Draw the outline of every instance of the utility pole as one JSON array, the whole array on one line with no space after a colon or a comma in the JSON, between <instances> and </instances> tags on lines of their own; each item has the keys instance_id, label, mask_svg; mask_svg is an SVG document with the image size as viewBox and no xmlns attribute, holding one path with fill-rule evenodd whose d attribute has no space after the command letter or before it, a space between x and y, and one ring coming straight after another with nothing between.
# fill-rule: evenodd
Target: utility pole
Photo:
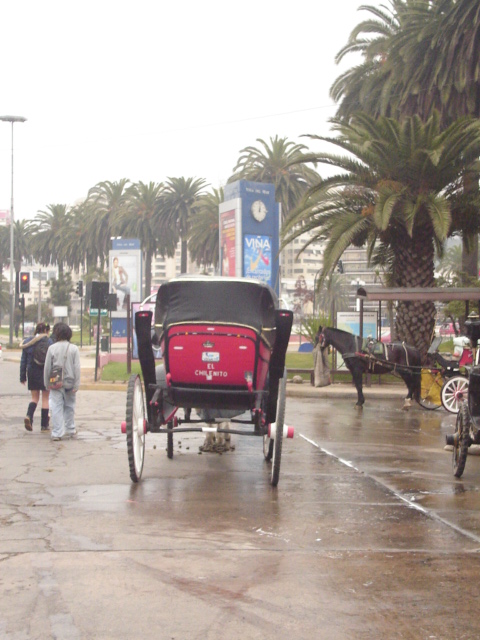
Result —
<instances>
[{"instance_id":1,"label":"utility pole","mask_svg":"<svg viewBox=\"0 0 480 640\"><path fill-rule=\"evenodd\" d=\"M3 121L11 123L11 197L10 220L10 318L9 341L11 346L13 343L13 328L14 322L15 300L16 296L15 293L13 272L14 270L14 123L19 122L26 122L26 117L18 116L5 115L7 116L0 116L0 121Z\"/></svg>"},{"instance_id":2,"label":"utility pole","mask_svg":"<svg viewBox=\"0 0 480 640\"><path fill-rule=\"evenodd\" d=\"M37 319L37 323L40 323L42 320L42 311L41 290L41 267L39 270L39 281L38 300Z\"/></svg>"}]
</instances>

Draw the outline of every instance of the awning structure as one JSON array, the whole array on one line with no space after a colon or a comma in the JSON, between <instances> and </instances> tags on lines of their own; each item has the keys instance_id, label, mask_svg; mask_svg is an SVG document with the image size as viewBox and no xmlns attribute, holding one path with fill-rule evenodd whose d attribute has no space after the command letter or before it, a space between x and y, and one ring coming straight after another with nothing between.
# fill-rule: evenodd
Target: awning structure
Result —
<instances>
[{"instance_id":1,"label":"awning structure","mask_svg":"<svg viewBox=\"0 0 480 640\"><path fill-rule=\"evenodd\" d=\"M387 288L374 286L370 287L366 286L358 287L356 295L360 302L360 336L363 337L363 305L364 301L379 301L379 317L381 317L381 301L431 301L448 302L456 300L459 301L465 301L466 311L465 315L469 316L469 301L478 301L478 310L480 316L480 288ZM378 328L378 339L380 339L380 325Z\"/></svg>"},{"instance_id":2,"label":"awning structure","mask_svg":"<svg viewBox=\"0 0 480 640\"><path fill-rule=\"evenodd\" d=\"M455 300L472 301L480 301L480 288L402 288L364 287L357 288L357 298L369 301L414 301L418 300L427 301L438 301L447 302Z\"/></svg>"}]
</instances>

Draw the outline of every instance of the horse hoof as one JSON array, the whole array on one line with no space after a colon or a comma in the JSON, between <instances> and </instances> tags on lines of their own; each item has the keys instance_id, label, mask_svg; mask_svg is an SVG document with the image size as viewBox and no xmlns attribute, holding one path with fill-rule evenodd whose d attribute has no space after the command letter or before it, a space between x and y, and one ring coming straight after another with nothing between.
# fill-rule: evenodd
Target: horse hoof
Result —
<instances>
[{"instance_id":1,"label":"horse hoof","mask_svg":"<svg viewBox=\"0 0 480 640\"><path fill-rule=\"evenodd\" d=\"M359 411L362 411L363 409L363 405L360 405L356 404L354 408Z\"/></svg>"}]
</instances>

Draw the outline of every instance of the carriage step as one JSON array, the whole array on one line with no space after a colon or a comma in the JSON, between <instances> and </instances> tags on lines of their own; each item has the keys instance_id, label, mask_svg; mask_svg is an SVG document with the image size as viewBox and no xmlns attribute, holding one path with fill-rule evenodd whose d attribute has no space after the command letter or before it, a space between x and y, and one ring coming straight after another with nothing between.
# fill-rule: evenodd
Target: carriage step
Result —
<instances>
[{"instance_id":1,"label":"carriage step","mask_svg":"<svg viewBox=\"0 0 480 640\"><path fill-rule=\"evenodd\" d=\"M449 445L455 446L455 435L446 435L446 444Z\"/></svg>"}]
</instances>

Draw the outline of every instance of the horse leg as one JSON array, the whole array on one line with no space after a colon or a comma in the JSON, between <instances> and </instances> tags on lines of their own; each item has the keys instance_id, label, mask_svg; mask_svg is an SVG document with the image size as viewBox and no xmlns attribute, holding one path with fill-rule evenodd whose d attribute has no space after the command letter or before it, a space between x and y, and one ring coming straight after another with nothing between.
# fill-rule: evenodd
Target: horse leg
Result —
<instances>
[{"instance_id":1,"label":"horse leg","mask_svg":"<svg viewBox=\"0 0 480 640\"><path fill-rule=\"evenodd\" d=\"M225 433L213 432L206 432L204 443L198 448L202 452L207 452L222 453L226 451L234 450L235 446L231 444L231 435L229 432ZM225 429L229 429L230 425L230 421L223 421L218 424L219 428Z\"/></svg>"},{"instance_id":2,"label":"horse leg","mask_svg":"<svg viewBox=\"0 0 480 640\"><path fill-rule=\"evenodd\" d=\"M417 390L416 391L417 383L417 379L414 375L406 374L403 378L406 385L408 391L407 395L404 400L404 404L402 408L404 411L408 411L412 405L412 400L416 398Z\"/></svg>"},{"instance_id":3,"label":"horse leg","mask_svg":"<svg viewBox=\"0 0 480 640\"><path fill-rule=\"evenodd\" d=\"M411 403L413 392L413 391L411 387L411 382L410 377L406 374L402 376L402 378L407 387L407 394L405 398L404 399L404 404L402 408L402 410L407 411L411 408L412 402Z\"/></svg>"},{"instance_id":4,"label":"horse leg","mask_svg":"<svg viewBox=\"0 0 480 640\"><path fill-rule=\"evenodd\" d=\"M213 432L207 432L205 436L204 443L199 447L199 451L204 452L214 452L215 450L215 433Z\"/></svg>"},{"instance_id":5,"label":"horse leg","mask_svg":"<svg viewBox=\"0 0 480 640\"><path fill-rule=\"evenodd\" d=\"M232 450L235 448L231 443L231 436L230 432L222 433L217 432L216 435L215 450L219 453ZM230 421L222 421L219 425L220 428L225 429L229 429L230 425Z\"/></svg>"},{"instance_id":6,"label":"horse leg","mask_svg":"<svg viewBox=\"0 0 480 640\"><path fill-rule=\"evenodd\" d=\"M356 409L363 409L363 404L365 403L365 399L363 393L363 382L362 378L363 374L363 370L353 366L350 370L351 370L353 381L355 385L357 392L357 402L355 406Z\"/></svg>"}]
</instances>

